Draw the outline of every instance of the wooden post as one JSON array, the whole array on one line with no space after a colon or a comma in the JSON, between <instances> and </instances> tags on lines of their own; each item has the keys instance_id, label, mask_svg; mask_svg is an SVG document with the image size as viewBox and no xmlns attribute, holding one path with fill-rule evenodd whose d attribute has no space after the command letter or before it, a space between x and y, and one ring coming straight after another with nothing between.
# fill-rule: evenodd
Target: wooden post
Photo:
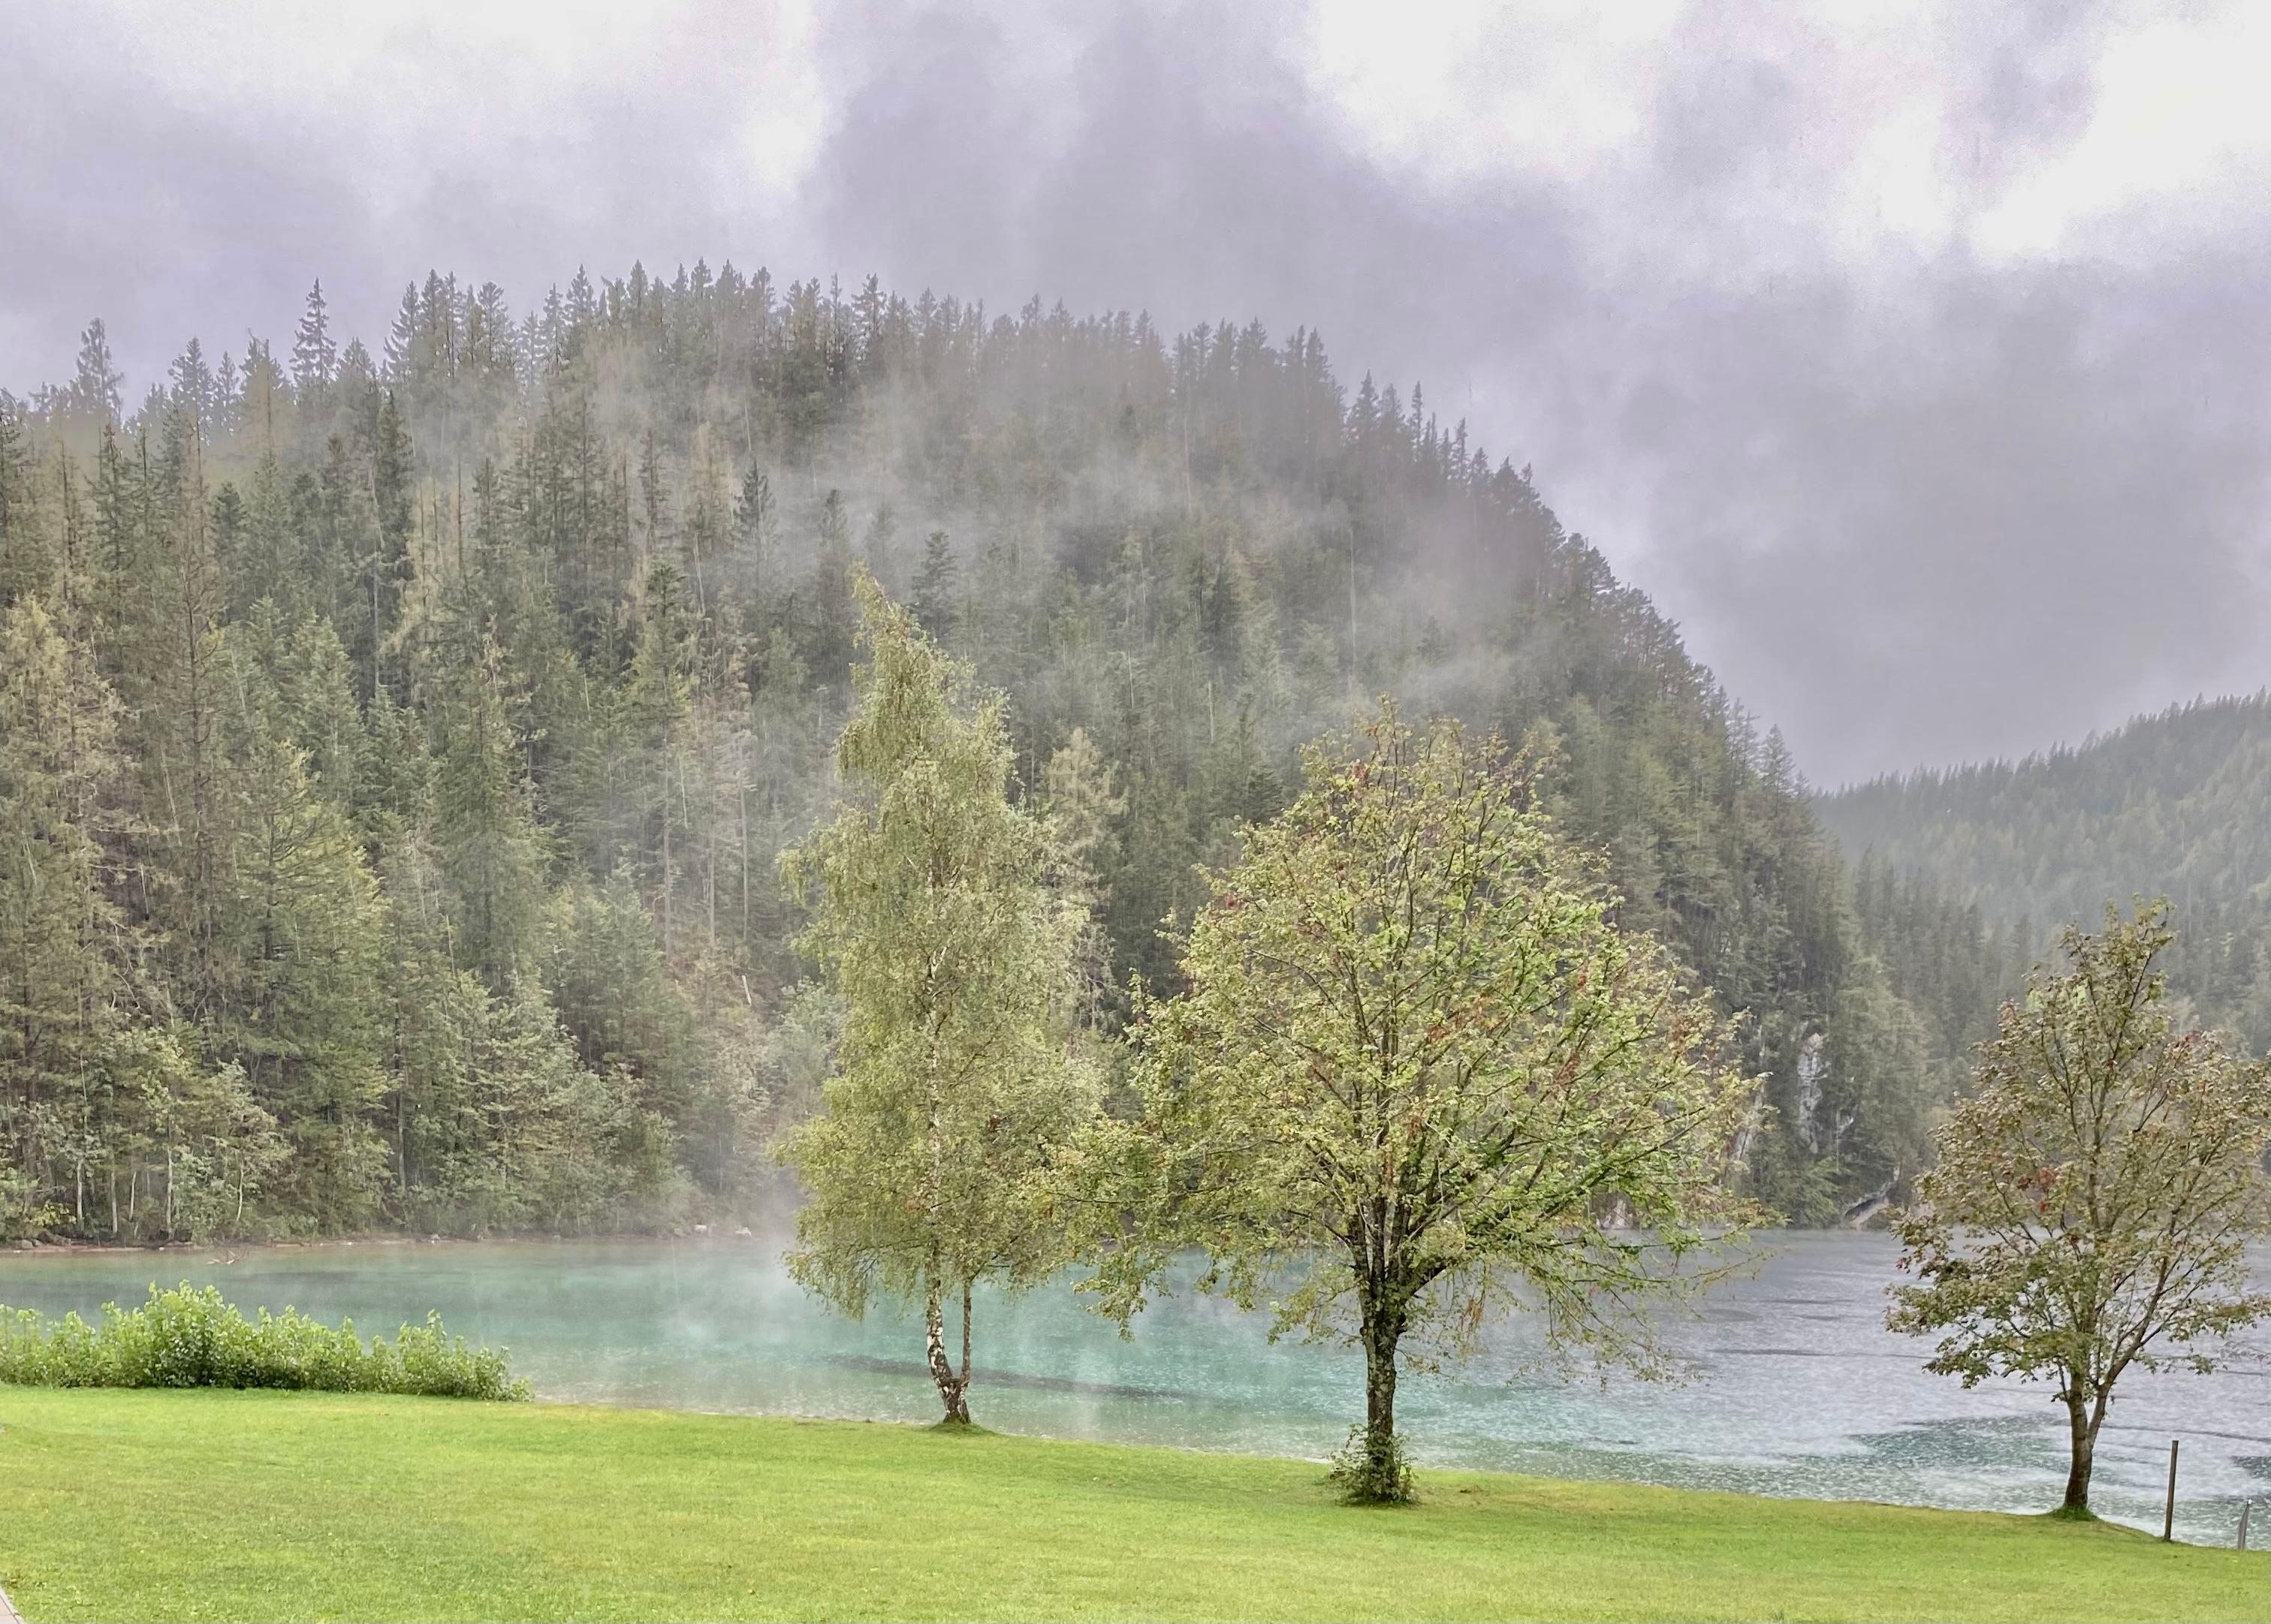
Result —
<instances>
[{"instance_id":1,"label":"wooden post","mask_svg":"<svg viewBox=\"0 0 2271 1624\"><path fill-rule=\"evenodd\" d=\"M2244 1553L2247 1548L2252 1502L2251 1498L2244 1502L2237 1531L2237 1548Z\"/></svg>"},{"instance_id":2,"label":"wooden post","mask_svg":"<svg viewBox=\"0 0 2271 1624\"><path fill-rule=\"evenodd\" d=\"M2173 1520L2176 1494L2179 1440L2171 1439L2165 1505L2163 1539L2164 1542L2172 1541Z\"/></svg>"}]
</instances>

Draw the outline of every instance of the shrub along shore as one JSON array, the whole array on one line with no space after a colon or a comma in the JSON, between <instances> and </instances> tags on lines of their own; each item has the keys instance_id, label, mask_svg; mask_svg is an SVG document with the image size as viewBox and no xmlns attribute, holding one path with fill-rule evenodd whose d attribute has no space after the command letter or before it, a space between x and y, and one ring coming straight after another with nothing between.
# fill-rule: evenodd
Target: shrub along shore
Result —
<instances>
[{"instance_id":1,"label":"shrub along shore","mask_svg":"<svg viewBox=\"0 0 2271 1624\"><path fill-rule=\"evenodd\" d=\"M55 1322L33 1310L0 1309L0 1382L46 1387L280 1389L511 1400L529 1398L529 1385L510 1376L503 1351L473 1347L447 1333L437 1311L422 1326L405 1324L391 1345L375 1336L366 1345L348 1319L334 1329L287 1308L279 1316L262 1309L249 1320L210 1286L200 1291L186 1283L165 1292L152 1284L147 1301L129 1311L106 1302L99 1324L91 1326L74 1312Z\"/></svg>"},{"instance_id":2,"label":"shrub along shore","mask_svg":"<svg viewBox=\"0 0 2271 1624\"><path fill-rule=\"evenodd\" d=\"M2271 1556L2174 1546L2107 1524L1446 1472L1429 1473L1420 1505L1351 1512L1313 1463L879 1426L540 1405L474 1405L360 1394L81 1390L0 1386L0 1583L29 1618L838 1618L2224 1619L2262 1616L2271 1591Z\"/></svg>"}]
</instances>

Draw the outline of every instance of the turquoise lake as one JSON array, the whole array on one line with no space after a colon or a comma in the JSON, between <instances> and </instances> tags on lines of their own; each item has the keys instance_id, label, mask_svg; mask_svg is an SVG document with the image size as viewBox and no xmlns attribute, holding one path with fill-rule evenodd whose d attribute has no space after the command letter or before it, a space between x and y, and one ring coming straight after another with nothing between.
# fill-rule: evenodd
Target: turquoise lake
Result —
<instances>
[{"instance_id":1,"label":"turquoise lake","mask_svg":"<svg viewBox=\"0 0 2271 1624\"><path fill-rule=\"evenodd\" d=\"M1406 1377L1398 1419L1418 1462L1796 1495L2013 1510L2047 1509L2064 1482L2064 1413L2047 1387L2001 1383L1972 1390L1923 1372L1924 1346L1883 1329L1884 1289L1895 1278L1894 1242L1876 1235L1775 1235L1754 1276L1718 1289L1694 1316L1667 1317L1664 1332L1689 1366L1678 1384L1552 1376L1525 1367L1526 1329L1517 1318L1495 1331L1482 1357L1446 1375ZM851 1324L808 1297L785 1273L775 1241L701 1237L679 1241L394 1242L154 1252L51 1250L0 1255L0 1302L56 1314L140 1298L151 1282L216 1284L240 1307L287 1307L379 1332L440 1309L453 1331L509 1349L541 1398L563 1401L917 1422L936 1416L916 1324L892 1313ZM1219 1301L1184 1295L1153 1304L1125 1341L1060 1287L1011 1299L979 1296L972 1413L985 1426L1035 1435L1321 1457L1339 1445L1362 1405L1361 1361L1345 1348L1267 1340L1265 1322ZM2229 1544L2243 1499L2271 1497L2271 1360L2243 1348L2215 1376L2135 1374L2125 1380L2100 1444L2094 1501L2102 1513L2158 1531L2169 1442L2180 1437L2179 1537Z\"/></svg>"}]
</instances>

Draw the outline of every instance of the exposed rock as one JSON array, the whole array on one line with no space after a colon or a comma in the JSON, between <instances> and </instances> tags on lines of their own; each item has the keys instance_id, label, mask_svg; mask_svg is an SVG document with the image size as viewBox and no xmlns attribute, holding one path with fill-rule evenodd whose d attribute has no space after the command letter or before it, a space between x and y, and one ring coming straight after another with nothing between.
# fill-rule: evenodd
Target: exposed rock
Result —
<instances>
[{"instance_id":1,"label":"exposed rock","mask_svg":"<svg viewBox=\"0 0 2271 1624\"><path fill-rule=\"evenodd\" d=\"M1847 1227L1857 1229L1864 1227L1891 1206L1893 1191L1900 1179L1900 1169L1895 1168L1888 1182L1878 1190L1863 1196L1844 1208L1840 1217Z\"/></svg>"}]
</instances>

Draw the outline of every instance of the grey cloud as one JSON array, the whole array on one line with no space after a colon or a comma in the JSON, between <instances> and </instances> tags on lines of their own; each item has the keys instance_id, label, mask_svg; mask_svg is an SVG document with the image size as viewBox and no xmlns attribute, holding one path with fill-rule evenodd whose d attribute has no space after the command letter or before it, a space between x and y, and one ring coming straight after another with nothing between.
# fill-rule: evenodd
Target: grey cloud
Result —
<instances>
[{"instance_id":1,"label":"grey cloud","mask_svg":"<svg viewBox=\"0 0 2271 1624\"><path fill-rule=\"evenodd\" d=\"M1827 234L1822 156L1847 134L1810 83L1827 48L1775 8L1698 7L1658 67L1649 138L1585 185L1514 164L1480 182L1403 173L1369 152L1286 58L1295 9L1210 2L1166 9L1131 4L969 12L893 3L832 9L821 48L830 120L816 169L784 204L739 175L730 141L759 39L727 8L555 124L452 144L445 106L383 178L338 174L321 141L254 140L208 110L170 103L97 49L58 65L55 41L0 58L18 159L0 174L0 379L16 388L65 368L78 325L100 309L146 368L194 330L217 349L247 323L280 333L315 272L373 337L405 280L434 264L500 281L524 303L574 270L727 256L785 275L839 272L1013 304L1035 293L1077 308L1144 308L1170 327L1220 318L1320 328L1343 374L1425 381L1431 405L1537 471L1548 498L1654 597L1748 706L1783 728L1817 780L2044 744L2204 689L2252 688L2271 678L2261 596L2267 398L2249 364L2271 334L2259 266L2271 207L2234 195L2208 248L2183 257L2139 251L2115 221L2102 255L1998 269L1951 248L1901 263L1846 264ZM1946 58L1948 169L1983 189L2083 127L2104 7L1981 8ZM1478 76L1523 71L1520 30L1508 29Z\"/></svg>"},{"instance_id":2,"label":"grey cloud","mask_svg":"<svg viewBox=\"0 0 2271 1624\"><path fill-rule=\"evenodd\" d=\"M67 55L60 40L36 36L0 52L0 108L5 108L9 157L0 174L0 381L19 391L69 374L81 327L100 315L140 384L147 384L189 336L200 333L213 351L241 348L245 326L295 306L309 280L304 266L376 263L382 249L375 233L342 204L321 174L293 161L290 147L252 141L201 121L195 109L171 106L96 53Z\"/></svg>"},{"instance_id":3,"label":"grey cloud","mask_svg":"<svg viewBox=\"0 0 2271 1624\"><path fill-rule=\"evenodd\" d=\"M1598 211L1544 186L1471 188L1447 199L1385 175L1344 141L1268 48L1272 29L1203 9L1158 25L1123 11L1083 56L1071 85L1084 126L1061 152L1031 149L1013 117L964 126L951 185L909 159L908 135L984 104L999 41L937 39L903 65L874 62L823 173L830 241L853 242L895 271L1012 293L1032 288L1082 304L1145 304L1177 321L1250 315L1322 326L1343 368L1424 378L1438 409L1459 410L1470 380L1488 380L1485 430L1502 450L1536 461L1549 496L1639 576L1747 703L1783 725L1814 775L1828 782L1921 760L2029 749L2204 688L2256 686L2267 675L2250 550L2260 543L2266 422L2250 369L2269 314L2238 242L2222 256L2145 273L2089 266L1990 271L1950 250L1881 282L1831 260L1751 272L1735 240L1700 274L1631 256ZM1629 206L1640 219L1701 220L1774 183L1816 137L1788 61L1740 26L1694 41L1659 93L1652 167ZM2087 115L2093 13L2046 7L1972 43L1955 106L1973 109L1982 151L2068 139ZM1644 529L1645 548L1598 523L1613 517Z\"/></svg>"}]
</instances>

